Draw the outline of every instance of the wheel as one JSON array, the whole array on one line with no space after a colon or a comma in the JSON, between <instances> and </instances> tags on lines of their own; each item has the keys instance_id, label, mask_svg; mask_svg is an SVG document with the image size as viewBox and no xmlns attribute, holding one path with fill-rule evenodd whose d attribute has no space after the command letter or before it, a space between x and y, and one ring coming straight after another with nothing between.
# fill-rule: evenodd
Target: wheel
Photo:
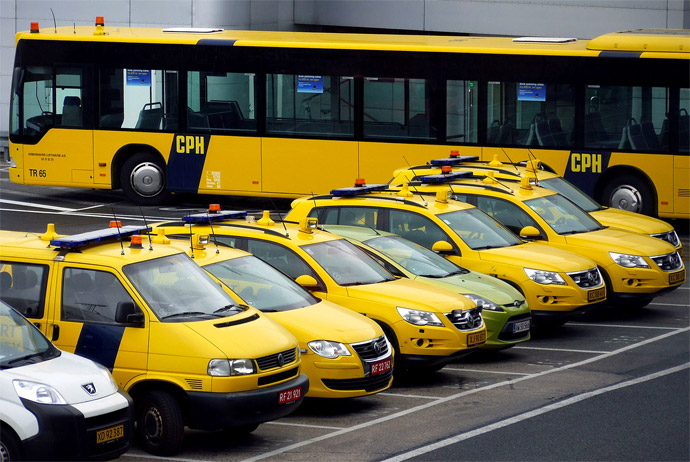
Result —
<instances>
[{"instance_id":1,"label":"wheel","mask_svg":"<svg viewBox=\"0 0 690 462\"><path fill-rule=\"evenodd\" d=\"M164 391L152 391L144 395L137 406L137 435L138 439L146 451L152 454L164 456L169 456L179 451L183 442L184 426L182 412L176 399L170 394Z\"/></svg>"},{"instance_id":2,"label":"wheel","mask_svg":"<svg viewBox=\"0 0 690 462\"><path fill-rule=\"evenodd\" d=\"M18 438L14 434L14 432L3 427L0 431L0 462L7 462L23 460L21 446Z\"/></svg>"},{"instance_id":3,"label":"wheel","mask_svg":"<svg viewBox=\"0 0 690 462\"><path fill-rule=\"evenodd\" d=\"M654 215L656 204L655 196L652 189L646 181L636 176L629 174L623 174L612 178L605 186L599 199L602 204L604 205L647 215Z\"/></svg>"},{"instance_id":4,"label":"wheel","mask_svg":"<svg viewBox=\"0 0 690 462\"><path fill-rule=\"evenodd\" d=\"M126 196L134 202L143 205L158 205L162 203L167 199L169 194L166 185L166 174L164 165L153 155L148 153L138 153L125 161L122 168L120 179L120 184Z\"/></svg>"}]
</instances>

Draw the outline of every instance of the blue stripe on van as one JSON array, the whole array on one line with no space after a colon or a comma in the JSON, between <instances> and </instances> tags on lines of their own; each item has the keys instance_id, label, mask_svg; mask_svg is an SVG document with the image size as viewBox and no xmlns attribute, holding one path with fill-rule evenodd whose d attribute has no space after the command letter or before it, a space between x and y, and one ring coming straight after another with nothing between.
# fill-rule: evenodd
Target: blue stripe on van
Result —
<instances>
[{"instance_id":1,"label":"blue stripe on van","mask_svg":"<svg viewBox=\"0 0 690 462\"><path fill-rule=\"evenodd\" d=\"M88 358L99 363L107 368L112 372L123 335L126 327L122 326L97 324L84 324L81 330L79 338L76 345L75 354Z\"/></svg>"}]
</instances>

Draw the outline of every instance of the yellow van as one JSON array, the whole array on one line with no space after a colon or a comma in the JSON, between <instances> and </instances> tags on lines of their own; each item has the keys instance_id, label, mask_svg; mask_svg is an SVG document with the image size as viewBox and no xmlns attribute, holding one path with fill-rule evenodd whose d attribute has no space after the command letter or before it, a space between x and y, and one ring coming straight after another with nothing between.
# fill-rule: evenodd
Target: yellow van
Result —
<instances>
[{"instance_id":1,"label":"yellow van","mask_svg":"<svg viewBox=\"0 0 690 462\"><path fill-rule=\"evenodd\" d=\"M535 186L524 176L520 182L501 182L494 177L476 178L470 172L453 172L450 166L442 168L442 173L416 176L407 185L418 193L433 194L452 191L453 198L476 206L522 237L533 241L543 248L558 248L584 256L596 262L606 283L609 304L627 309L646 306L657 296L679 287L686 279L685 269L680 255L674 246L668 242L618 228L605 227L585 211L562 195L550 189ZM398 176L391 184L391 188L400 188L407 182ZM460 173L470 173L467 177Z\"/></svg>"},{"instance_id":2,"label":"yellow van","mask_svg":"<svg viewBox=\"0 0 690 462\"><path fill-rule=\"evenodd\" d=\"M109 369L117 383L134 399L137 437L144 448L153 454L170 455L181 448L185 426L193 429L251 431L260 423L286 416L299 406L308 390L308 379L300 370L300 350L294 336L254 308L239 305L226 291L183 252L168 245L143 244L141 234L149 228L115 224L115 227L71 236L56 235L52 224L44 235L0 230L0 298L26 316L61 349L94 360Z\"/></svg>"},{"instance_id":3,"label":"yellow van","mask_svg":"<svg viewBox=\"0 0 690 462\"><path fill-rule=\"evenodd\" d=\"M562 324L575 314L595 306L606 299L606 289L596 264L589 259L569 252L533 243L526 243L476 207L448 199L447 194L429 197L406 191L386 192L387 185L362 185L332 191L331 194L297 199L285 219L293 222L314 217L325 226L334 225L362 226L397 234L420 245L441 253L451 261L465 268L497 277L521 291L528 303L534 324L540 327L552 327Z\"/></svg>"},{"instance_id":4,"label":"yellow van","mask_svg":"<svg viewBox=\"0 0 690 462\"><path fill-rule=\"evenodd\" d=\"M253 255L217 242L213 245L213 236L194 234L185 239L167 239L172 245L185 250L196 263L231 289L239 300L256 308L291 332L297 338L301 348L302 370L309 378L310 386L306 397L333 398L348 398L369 395L388 389L393 381L393 351L380 326L370 319L326 300L318 299L283 273ZM157 243L167 240L162 234L152 239ZM162 232L167 228L158 228Z\"/></svg>"},{"instance_id":5,"label":"yellow van","mask_svg":"<svg viewBox=\"0 0 690 462\"><path fill-rule=\"evenodd\" d=\"M395 350L395 374L411 370L427 372L440 369L448 362L472 351L486 342L486 330L480 310L470 299L447 290L431 288L425 284L405 279L398 279L350 242L338 236L318 230L316 220L305 220L301 223L275 223L266 211L258 221L251 216L238 217L237 212L216 210L187 216L182 221L157 224L152 230L164 228L167 235L209 234L218 241L251 253L278 269L312 292L318 298L332 302L369 317L380 325Z\"/></svg>"}]
</instances>

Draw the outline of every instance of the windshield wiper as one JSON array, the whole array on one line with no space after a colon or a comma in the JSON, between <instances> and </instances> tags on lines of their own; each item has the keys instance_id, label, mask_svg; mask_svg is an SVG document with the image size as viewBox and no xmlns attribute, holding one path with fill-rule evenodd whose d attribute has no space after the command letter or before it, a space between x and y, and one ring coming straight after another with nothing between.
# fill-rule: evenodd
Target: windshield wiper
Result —
<instances>
[{"instance_id":1,"label":"windshield wiper","mask_svg":"<svg viewBox=\"0 0 690 462\"><path fill-rule=\"evenodd\" d=\"M33 353L28 355L13 359L6 362L7 365L13 364L22 361L26 361L33 358L38 357L43 357L47 350L43 352L41 352Z\"/></svg>"},{"instance_id":2,"label":"windshield wiper","mask_svg":"<svg viewBox=\"0 0 690 462\"><path fill-rule=\"evenodd\" d=\"M216 314L228 311L234 311L239 312L243 310L243 309L240 305L229 304L214 311L213 314Z\"/></svg>"},{"instance_id":3,"label":"windshield wiper","mask_svg":"<svg viewBox=\"0 0 690 462\"><path fill-rule=\"evenodd\" d=\"M211 316L211 314L209 313L197 311L185 311L187 312L183 312L171 314L163 317L160 319L167 319L175 317L192 316L200 316L198 315L206 316Z\"/></svg>"}]
</instances>

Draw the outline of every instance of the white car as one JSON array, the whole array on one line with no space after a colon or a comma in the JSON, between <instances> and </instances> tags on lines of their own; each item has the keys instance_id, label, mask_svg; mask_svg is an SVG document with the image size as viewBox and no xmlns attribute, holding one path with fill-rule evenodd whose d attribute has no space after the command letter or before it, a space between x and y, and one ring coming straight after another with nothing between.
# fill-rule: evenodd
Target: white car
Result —
<instances>
[{"instance_id":1,"label":"white car","mask_svg":"<svg viewBox=\"0 0 690 462\"><path fill-rule=\"evenodd\" d=\"M116 385L107 369L87 359L57 349L33 324L4 302L0 302L0 462L19 460L80 460L117 458L130 448L133 433L131 403L130 397Z\"/></svg>"}]
</instances>

